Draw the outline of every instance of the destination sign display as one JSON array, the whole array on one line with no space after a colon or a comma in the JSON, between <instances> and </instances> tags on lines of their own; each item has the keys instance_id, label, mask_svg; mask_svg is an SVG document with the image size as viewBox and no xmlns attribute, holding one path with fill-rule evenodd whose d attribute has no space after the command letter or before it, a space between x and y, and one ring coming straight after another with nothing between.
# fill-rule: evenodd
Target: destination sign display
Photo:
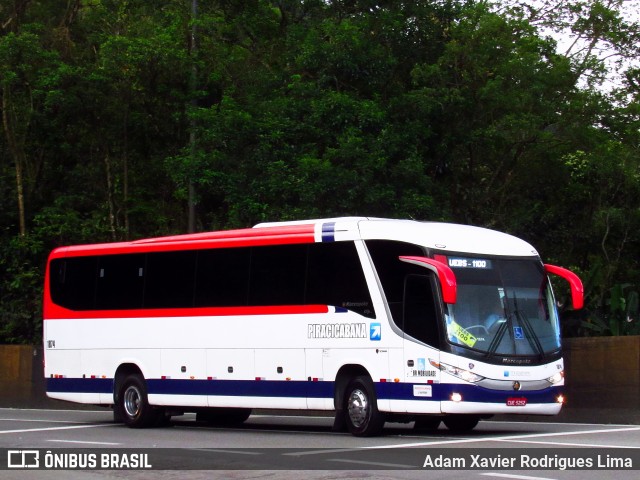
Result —
<instances>
[{"instance_id":1,"label":"destination sign display","mask_svg":"<svg viewBox=\"0 0 640 480\"><path fill-rule=\"evenodd\" d=\"M453 257L448 257L448 263L449 267L454 268L482 269L492 269L492 264L491 260L487 259L475 258Z\"/></svg>"}]
</instances>

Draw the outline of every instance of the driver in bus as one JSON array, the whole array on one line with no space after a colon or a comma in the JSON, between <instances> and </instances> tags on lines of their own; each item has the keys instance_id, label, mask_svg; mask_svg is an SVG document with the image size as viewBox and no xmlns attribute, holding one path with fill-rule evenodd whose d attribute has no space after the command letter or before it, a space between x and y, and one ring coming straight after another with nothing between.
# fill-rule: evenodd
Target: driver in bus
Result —
<instances>
[{"instance_id":1,"label":"driver in bus","mask_svg":"<svg viewBox=\"0 0 640 480\"><path fill-rule=\"evenodd\" d=\"M487 330L489 331L500 323L504 322L505 319L504 308L502 304L502 300L499 298L494 301L489 309L489 312L485 319L484 324Z\"/></svg>"}]
</instances>

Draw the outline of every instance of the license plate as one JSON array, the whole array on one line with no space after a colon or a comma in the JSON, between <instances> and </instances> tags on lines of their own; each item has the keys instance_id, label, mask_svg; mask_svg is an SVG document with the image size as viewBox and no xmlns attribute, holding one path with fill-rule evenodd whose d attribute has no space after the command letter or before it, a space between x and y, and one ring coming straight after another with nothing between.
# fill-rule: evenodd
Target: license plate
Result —
<instances>
[{"instance_id":1,"label":"license plate","mask_svg":"<svg viewBox=\"0 0 640 480\"><path fill-rule=\"evenodd\" d=\"M506 404L508 406L514 406L519 407L526 406L528 400L524 397L520 397L516 398L512 397L507 399Z\"/></svg>"}]
</instances>

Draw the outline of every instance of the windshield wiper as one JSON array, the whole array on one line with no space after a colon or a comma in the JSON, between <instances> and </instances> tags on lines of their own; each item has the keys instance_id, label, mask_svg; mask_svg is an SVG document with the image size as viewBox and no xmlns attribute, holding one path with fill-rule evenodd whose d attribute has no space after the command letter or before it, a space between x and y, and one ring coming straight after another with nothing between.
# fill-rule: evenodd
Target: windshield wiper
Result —
<instances>
[{"instance_id":1,"label":"windshield wiper","mask_svg":"<svg viewBox=\"0 0 640 480\"><path fill-rule=\"evenodd\" d=\"M541 358L544 358L544 351L540 342L525 312L521 312L518 306L518 301L516 295L514 291L514 301L515 309L514 313L516 317L520 322L524 330L525 335L533 351L537 351Z\"/></svg>"},{"instance_id":2,"label":"windshield wiper","mask_svg":"<svg viewBox=\"0 0 640 480\"><path fill-rule=\"evenodd\" d=\"M486 357L489 358L493 357L505 334L507 330L507 326L509 322L508 319L505 322L501 323L487 351Z\"/></svg>"}]
</instances>

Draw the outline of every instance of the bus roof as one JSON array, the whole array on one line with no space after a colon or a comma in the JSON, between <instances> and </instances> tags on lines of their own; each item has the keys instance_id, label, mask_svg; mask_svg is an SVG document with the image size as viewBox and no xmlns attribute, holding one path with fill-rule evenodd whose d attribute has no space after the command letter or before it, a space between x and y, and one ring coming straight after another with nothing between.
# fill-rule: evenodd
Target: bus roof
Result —
<instances>
[{"instance_id":1,"label":"bus roof","mask_svg":"<svg viewBox=\"0 0 640 480\"><path fill-rule=\"evenodd\" d=\"M254 228L264 228L281 227L311 223L327 225L334 224L334 228L336 240L345 240L359 238L364 240L381 239L401 241L415 244L434 249L455 252L463 252L475 254L519 256L538 256L536 249L529 243L517 237L498 231L480 227L450 223L368 217L341 217L335 218L285 222L258 223Z\"/></svg>"},{"instance_id":2,"label":"bus roof","mask_svg":"<svg viewBox=\"0 0 640 480\"><path fill-rule=\"evenodd\" d=\"M189 249L276 245L284 244L341 241L361 239L365 240L380 239L402 241L444 251L491 255L538 256L536 250L527 242L507 234L479 227L446 223L359 217L340 217L286 222L261 223L252 228L169 236L131 241L62 247L52 251L51 258L70 256L83 256L105 254L141 253L155 251L173 251Z\"/></svg>"}]
</instances>

